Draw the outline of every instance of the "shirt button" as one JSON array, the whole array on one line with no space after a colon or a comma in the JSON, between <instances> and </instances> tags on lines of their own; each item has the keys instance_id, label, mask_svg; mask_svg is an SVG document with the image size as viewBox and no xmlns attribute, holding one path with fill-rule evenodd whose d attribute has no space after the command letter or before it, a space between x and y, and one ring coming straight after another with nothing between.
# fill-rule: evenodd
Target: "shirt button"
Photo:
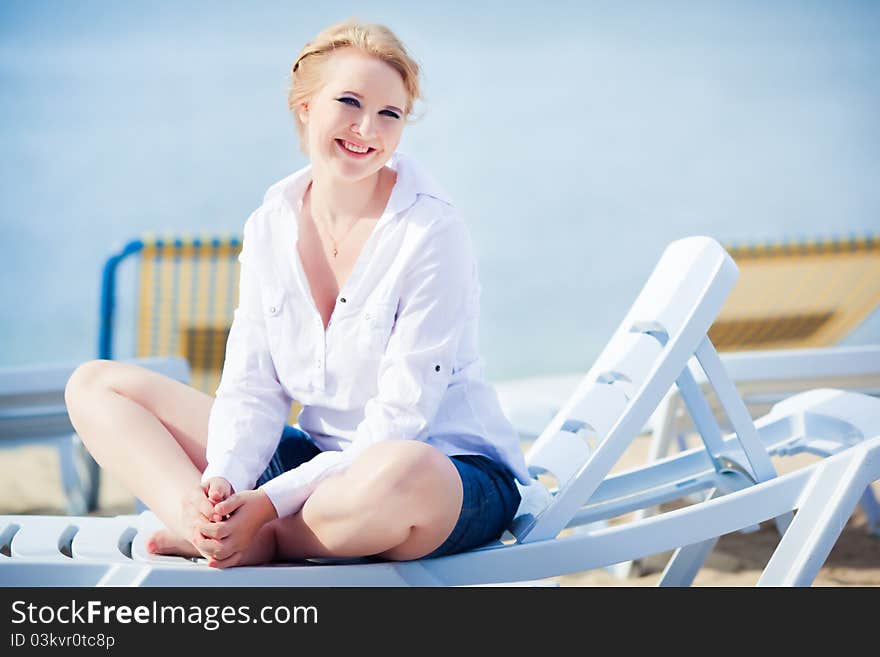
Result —
<instances>
[{"instance_id":1,"label":"shirt button","mask_svg":"<svg viewBox=\"0 0 880 657\"><path fill-rule=\"evenodd\" d=\"M342 303L346 303L346 298L342 297L341 296L340 300Z\"/></svg>"},{"instance_id":2,"label":"shirt button","mask_svg":"<svg viewBox=\"0 0 880 657\"><path fill-rule=\"evenodd\" d=\"M275 306L271 306L269 309L270 313L274 314L276 312L276 308Z\"/></svg>"}]
</instances>

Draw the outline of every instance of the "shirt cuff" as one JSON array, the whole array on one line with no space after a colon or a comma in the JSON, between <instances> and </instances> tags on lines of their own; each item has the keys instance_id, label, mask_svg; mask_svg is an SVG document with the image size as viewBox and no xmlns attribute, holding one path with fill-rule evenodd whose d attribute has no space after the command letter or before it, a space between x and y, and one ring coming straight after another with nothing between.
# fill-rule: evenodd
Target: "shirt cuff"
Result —
<instances>
[{"instance_id":1,"label":"shirt cuff","mask_svg":"<svg viewBox=\"0 0 880 657\"><path fill-rule=\"evenodd\" d=\"M313 491L310 487L305 485L293 486L282 477L277 477L267 482L259 487L268 497L274 506L279 518L289 516L298 513Z\"/></svg>"},{"instance_id":2,"label":"shirt cuff","mask_svg":"<svg viewBox=\"0 0 880 657\"><path fill-rule=\"evenodd\" d=\"M225 478L232 485L234 494L235 493L250 489L252 484L249 476L245 469L235 457L230 454L225 454L213 462L209 462L201 477L201 483L205 483L209 479L216 476Z\"/></svg>"}]
</instances>

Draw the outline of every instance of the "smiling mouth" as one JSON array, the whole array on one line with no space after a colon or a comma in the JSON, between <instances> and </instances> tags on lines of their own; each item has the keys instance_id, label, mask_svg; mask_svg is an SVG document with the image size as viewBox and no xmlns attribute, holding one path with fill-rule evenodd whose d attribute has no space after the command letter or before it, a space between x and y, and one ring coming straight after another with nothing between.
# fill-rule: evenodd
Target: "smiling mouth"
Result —
<instances>
[{"instance_id":1,"label":"smiling mouth","mask_svg":"<svg viewBox=\"0 0 880 657\"><path fill-rule=\"evenodd\" d=\"M355 157L364 157L375 151L376 149L372 147L362 147L342 139L335 139L335 141L340 148L348 154Z\"/></svg>"}]
</instances>

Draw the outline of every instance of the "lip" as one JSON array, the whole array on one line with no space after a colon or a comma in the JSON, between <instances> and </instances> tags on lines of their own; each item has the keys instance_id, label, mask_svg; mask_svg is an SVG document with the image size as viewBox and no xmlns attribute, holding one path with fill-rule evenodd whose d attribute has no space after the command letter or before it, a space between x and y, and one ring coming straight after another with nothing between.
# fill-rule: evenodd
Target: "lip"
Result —
<instances>
[{"instance_id":1,"label":"lip","mask_svg":"<svg viewBox=\"0 0 880 657\"><path fill-rule=\"evenodd\" d=\"M363 159L368 157L375 153L376 149L372 147L367 147L370 149L365 153L355 153L349 150L344 147L342 139L334 139L335 142L340 150L347 155L355 159ZM358 146L362 146L363 145L348 140L344 140L349 142Z\"/></svg>"}]
</instances>

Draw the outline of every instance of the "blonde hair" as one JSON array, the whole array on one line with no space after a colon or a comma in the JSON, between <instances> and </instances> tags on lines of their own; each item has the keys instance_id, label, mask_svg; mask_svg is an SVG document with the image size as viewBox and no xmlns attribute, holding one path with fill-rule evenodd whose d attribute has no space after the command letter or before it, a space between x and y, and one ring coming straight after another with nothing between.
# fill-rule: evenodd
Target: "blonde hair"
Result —
<instances>
[{"instance_id":1,"label":"blonde hair","mask_svg":"<svg viewBox=\"0 0 880 657\"><path fill-rule=\"evenodd\" d=\"M301 50L291 69L291 80L288 95L288 106L293 114L300 140L300 149L308 155L308 146L305 128L295 109L319 90L323 84L324 68L334 51L341 48L352 47L365 54L380 59L396 70L402 78L408 97L404 113L407 118L412 112L415 101L421 97L419 82L419 65L407 52L403 44L390 29L383 25L370 23L363 23L351 17L345 21L333 25L323 30Z\"/></svg>"}]
</instances>

